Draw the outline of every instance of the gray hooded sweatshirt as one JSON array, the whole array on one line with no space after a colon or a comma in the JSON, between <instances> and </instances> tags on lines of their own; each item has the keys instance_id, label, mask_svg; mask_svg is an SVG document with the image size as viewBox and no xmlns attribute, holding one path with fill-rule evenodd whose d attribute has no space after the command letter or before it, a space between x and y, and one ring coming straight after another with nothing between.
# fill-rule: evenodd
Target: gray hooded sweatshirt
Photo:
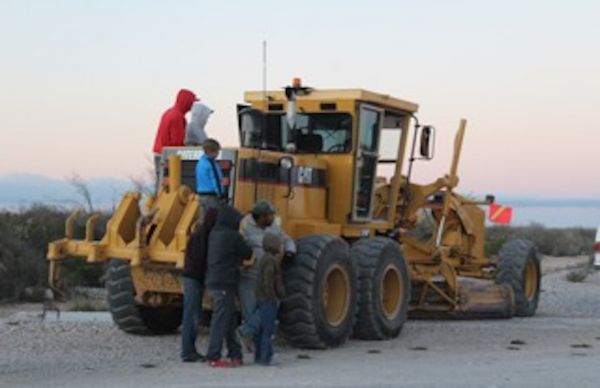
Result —
<instances>
[{"instance_id":1,"label":"gray hooded sweatshirt","mask_svg":"<svg viewBox=\"0 0 600 388\"><path fill-rule=\"evenodd\" d=\"M196 102L192 105L191 112L191 119L186 128L184 144L190 146L197 145L201 145L207 137L205 126L209 117L214 112L210 108L201 102Z\"/></svg>"},{"instance_id":2,"label":"gray hooded sweatshirt","mask_svg":"<svg viewBox=\"0 0 600 388\"><path fill-rule=\"evenodd\" d=\"M288 252L296 253L297 251L295 242L283 231L283 229L274 223L264 229L258 226L252 215L253 214L247 214L241 222L241 233L246 241L251 247L257 261L250 267L242 270L242 277L246 277L257 278L260 262L264 254L263 239L266 233L270 233L279 237L283 242L285 251Z\"/></svg>"}]
</instances>

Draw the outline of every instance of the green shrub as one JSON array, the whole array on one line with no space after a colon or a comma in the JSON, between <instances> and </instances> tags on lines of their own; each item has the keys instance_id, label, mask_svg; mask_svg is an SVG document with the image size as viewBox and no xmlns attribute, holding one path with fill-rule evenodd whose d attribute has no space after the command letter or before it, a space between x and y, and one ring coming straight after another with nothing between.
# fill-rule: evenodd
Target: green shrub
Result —
<instances>
[{"instance_id":1,"label":"green shrub","mask_svg":"<svg viewBox=\"0 0 600 388\"><path fill-rule=\"evenodd\" d=\"M524 238L532 241L541 254L552 256L574 256L591 254L593 249L595 232L593 229L579 228L547 228L538 224L532 224L528 226L513 227L499 226L494 226L486 228L486 243L485 245L486 255L491 256L496 255L504 243L510 239L519 238Z\"/></svg>"},{"instance_id":2,"label":"green shrub","mask_svg":"<svg viewBox=\"0 0 600 388\"><path fill-rule=\"evenodd\" d=\"M18 238L15 234L13 230L6 225L0 223L0 300L19 300L23 292L26 287L39 285L45 281L47 269L46 261L42 253L32 248L30 244Z\"/></svg>"},{"instance_id":3,"label":"green shrub","mask_svg":"<svg viewBox=\"0 0 600 388\"><path fill-rule=\"evenodd\" d=\"M58 207L39 205L34 205L18 212L0 211L0 300L14 300L20 298L25 287L47 285L47 264L46 255L48 243L54 240L64 237L65 221L71 211ZM97 287L102 286L101 278L105 268L100 265L89 265L83 260L72 259L64 262L62 277L64 287L80 286ZM102 214L98 220L94 238L99 239L104 233L109 214ZM82 215L75 224L75 237L81 239L84 235L86 215Z\"/></svg>"}]
</instances>

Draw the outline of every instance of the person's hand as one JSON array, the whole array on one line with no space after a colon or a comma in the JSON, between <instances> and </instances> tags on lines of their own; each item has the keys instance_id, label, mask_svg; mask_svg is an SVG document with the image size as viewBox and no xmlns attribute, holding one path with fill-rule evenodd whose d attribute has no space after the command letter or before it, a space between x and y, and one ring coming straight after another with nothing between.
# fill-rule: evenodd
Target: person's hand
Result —
<instances>
[{"instance_id":1,"label":"person's hand","mask_svg":"<svg viewBox=\"0 0 600 388\"><path fill-rule=\"evenodd\" d=\"M247 260L243 260L241 264L242 269L247 269L251 267L255 264L256 261L256 257L253 253L252 256Z\"/></svg>"},{"instance_id":2,"label":"person's hand","mask_svg":"<svg viewBox=\"0 0 600 388\"><path fill-rule=\"evenodd\" d=\"M283 260L285 262L291 262L295 259L296 255L297 254L291 251L287 251L284 253Z\"/></svg>"}]
</instances>

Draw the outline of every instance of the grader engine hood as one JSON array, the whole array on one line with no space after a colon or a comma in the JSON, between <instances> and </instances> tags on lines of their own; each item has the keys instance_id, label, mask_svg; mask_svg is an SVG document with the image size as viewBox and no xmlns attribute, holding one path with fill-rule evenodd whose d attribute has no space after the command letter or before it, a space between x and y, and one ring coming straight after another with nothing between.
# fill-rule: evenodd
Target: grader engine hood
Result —
<instances>
[{"instance_id":1,"label":"grader engine hood","mask_svg":"<svg viewBox=\"0 0 600 388\"><path fill-rule=\"evenodd\" d=\"M291 235L295 237L306 234L320 227L325 227L335 232L326 222L327 184L327 163L315 155L293 155L282 153L245 148L241 148L238 153L237 168L237 178L234 204L241 212L249 212L256 201L265 200L270 202L278 209L277 214L284 221L282 226Z\"/></svg>"}]
</instances>

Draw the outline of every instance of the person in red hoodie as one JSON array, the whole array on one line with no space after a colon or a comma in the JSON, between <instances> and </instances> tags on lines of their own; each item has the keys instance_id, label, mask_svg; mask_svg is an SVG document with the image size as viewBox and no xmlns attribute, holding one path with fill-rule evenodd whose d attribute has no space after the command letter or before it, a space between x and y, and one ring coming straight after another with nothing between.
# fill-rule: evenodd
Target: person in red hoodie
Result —
<instances>
[{"instance_id":1,"label":"person in red hoodie","mask_svg":"<svg viewBox=\"0 0 600 388\"><path fill-rule=\"evenodd\" d=\"M185 130L187 123L184 115L191 110L192 105L197 99L196 95L191 91L186 89L182 89L178 92L174 106L165 111L161 118L153 147L155 167L157 176L157 188L158 186L158 179L161 166L160 165L162 148L170 146L184 146Z\"/></svg>"}]
</instances>

